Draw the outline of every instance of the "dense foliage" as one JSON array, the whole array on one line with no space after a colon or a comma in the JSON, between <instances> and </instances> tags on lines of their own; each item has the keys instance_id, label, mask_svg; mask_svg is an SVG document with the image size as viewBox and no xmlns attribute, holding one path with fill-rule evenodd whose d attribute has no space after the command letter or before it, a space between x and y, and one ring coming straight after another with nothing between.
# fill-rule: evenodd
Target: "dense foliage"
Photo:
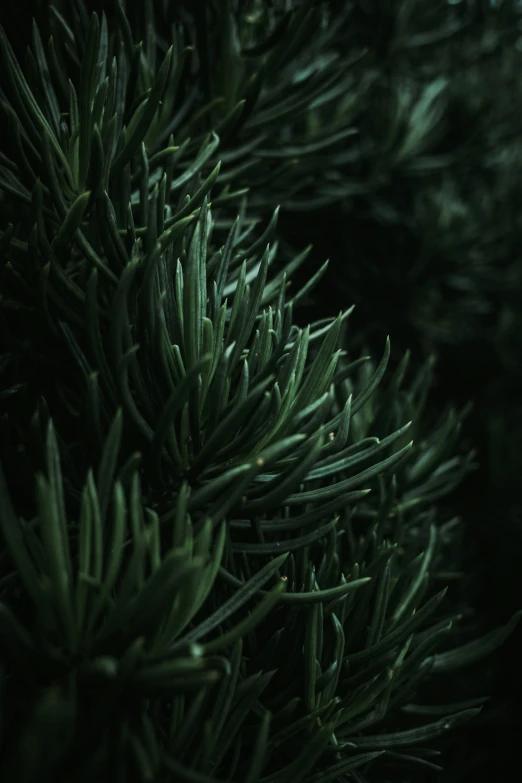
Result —
<instances>
[{"instance_id":1,"label":"dense foliage","mask_svg":"<svg viewBox=\"0 0 522 783\"><path fill-rule=\"evenodd\" d=\"M22 66L3 30L1 36L4 74L0 103L8 137L0 158L1 387L2 423L0 490L1 765L5 780L100 781L367 781L417 779L441 766L431 740L477 715L484 698L451 705L429 702L445 674L490 654L511 632L518 618L481 639L463 642L461 599L443 600L460 567L459 520L439 505L475 466L475 456L459 443L460 426L468 411L427 406L434 360L416 364L406 351L391 369L389 340L378 363L360 352L373 336L369 323L351 326L350 308L302 327L303 307L326 272L325 263L310 276L307 251L281 239L277 208L311 211L335 200L375 196L394 166L407 167L428 141L410 138L398 119L388 147L379 136L374 104L389 117L389 102L373 58L387 39L368 40L370 3L176 3L114 4L113 13L90 16L81 0L41 16ZM418 101L433 119L441 82ZM354 123L376 123L364 144ZM346 58L346 24L355 36L354 52ZM390 169L367 170L389 157Z\"/></svg>"}]
</instances>

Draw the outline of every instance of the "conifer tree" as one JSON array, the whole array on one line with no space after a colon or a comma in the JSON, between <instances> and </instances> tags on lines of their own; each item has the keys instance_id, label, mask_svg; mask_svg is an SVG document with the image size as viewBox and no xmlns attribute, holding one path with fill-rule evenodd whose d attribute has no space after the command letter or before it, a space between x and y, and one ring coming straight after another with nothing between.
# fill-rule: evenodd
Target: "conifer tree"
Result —
<instances>
[{"instance_id":1,"label":"conifer tree","mask_svg":"<svg viewBox=\"0 0 522 783\"><path fill-rule=\"evenodd\" d=\"M50 39L34 24L31 45L21 66L3 30L0 37L6 79L0 102L10 138L0 160L1 356L0 593L0 756L4 781L230 781L256 783L410 780L440 766L431 741L477 715L484 700L442 706L424 701L430 683L489 654L511 633L519 617L484 638L463 642L458 630L463 608L446 599L445 585L458 561L458 520L440 513L438 505L474 466L474 457L458 445L464 409L436 416L425 406L433 362L414 367L407 352L391 373L389 340L378 363L358 353L347 327L351 309L299 328L293 314L325 271L324 266L302 285L291 284L307 252L281 253L276 215L279 197L290 203L285 167L276 154L285 140L280 115L304 113L299 155L311 154L312 168L299 169L291 187L303 189L320 168L317 152L332 148L352 134L340 124L310 143L313 102L326 105L340 85L301 71L290 85L276 81L303 53L311 30L319 24L321 52L336 44L336 9L306 4L279 18L269 40L258 39L264 23L283 8L278 3L202 4L174 4L175 25L155 24L149 2L143 19L131 17L117 1L114 17L89 13L78 0L69 19L50 5ZM219 69L213 69L208 31L219 20ZM290 139L282 157L292 165L296 147Z\"/></svg>"}]
</instances>

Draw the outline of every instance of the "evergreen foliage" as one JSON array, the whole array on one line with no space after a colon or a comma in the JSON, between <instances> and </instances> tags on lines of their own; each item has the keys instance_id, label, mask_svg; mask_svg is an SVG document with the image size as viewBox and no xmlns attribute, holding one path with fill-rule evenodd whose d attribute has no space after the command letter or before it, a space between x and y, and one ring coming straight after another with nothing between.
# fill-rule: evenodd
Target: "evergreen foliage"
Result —
<instances>
[{"instance_id":1,"label":"evergreen foliage","mask_svg":"<svg viewBox=\"0 0 522 783\"><path fill-rule=\"evenodd\" d=\"M6 78L0 101L10 140L0 159L1 326L0 619L2 677L0 739L3 779L17 781L230 781L255 783L401 780L441 768L431 740L475 716L484 700L442 706L423 703L423 685L489 654L510 634L519 617L482 639L461 643L462 608L443 600L458 567L458 519L440 513L437 504L474 468L474 457L458 445L464 409L435 415L425 406L434 362L412 367L407 352L391 373L389 340L379 363L359 354L360 341L347 330L351 309L299 328L293 315L325 272L324 265L300 286L292 285L309 251L287 254L279 241L276 204L313 208L346 192L345 165L349 165L354 122L372 93L371 68L360 83L359 56L340 66L346 24L361 13L350 4L284 3L166 3L131 7L116 3L114 17L92 14L77 0L66 15L51 5L45 36L36 24L23 68L2 30L1 45ZM310 32L317 31L317 50L310 51ZM351 105L356 84L361 105Z\"/></svg>"}]
</instances>

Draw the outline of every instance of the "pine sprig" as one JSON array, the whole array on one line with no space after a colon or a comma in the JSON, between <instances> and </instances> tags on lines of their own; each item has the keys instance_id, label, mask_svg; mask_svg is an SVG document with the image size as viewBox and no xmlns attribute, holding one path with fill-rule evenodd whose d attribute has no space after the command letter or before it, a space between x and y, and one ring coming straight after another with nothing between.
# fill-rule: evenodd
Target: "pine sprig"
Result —
<instances>
[{"instance_id":1,"label":"pine sprig","mask_svg":"<svg viewBox=\"0 0 522 783\"><path fill-rule=\"evenodd\" d=\"M171 525L172 545L165 550L158 513L144 506L137 473L133 474L128 492L118 480L111 486L111 512L104 518L100 503L108 477L88 475L77 524L66 517L59 451L53 427L48 425L46 476L38 476L38 517L29 525L16 519L2 472L2 535L15 571L12 579L3 579L2 630L5 663L15 679L23 675L32 722L16 740L10 759L14 769L36 769L20 759L22 737L29 741L45 716L67 713L79 727L87 708L112 714L113 727L130 727L121 752L134 759L137 745L143 752L136 779L147 780L149 775L184 768L219 780L232 759L228 751L239 739L236 734L243 725L236 778L246 774L258 719L264 727L265 771L249 771L255 780L280 779L292 768L295 779L318 779L358 765L357 748L412 746L444 731L477 710L463 711L429 726L386 735L386 726L396 721L389 705L404 702L410 680L416 689L435 666L462 665L470 654L474 659L499 643L510 629L461 651L430 656L452 625L428 633L425 624L445 593L423 599L436 543L435 527L431 529L429 546L424 555L402 564L391 538L383 538L386 514L373 528L368 552L353 546L352 557L361 557L361 566L347 559L346 539L351 536L357 516L350 514L317 545L269 559L264 566L262 553L234 563L232 519L213 535L211 518L202 527L188 511L188 492L179 492ZM86 764L93 774L100 774L112 756L113 740L102 740L91 726L89 742L98 744L97 760L86 761L83 737L72 731L64 748L62 732L49 735L55 772ZM284 762L300 738L309 737L317 752L297 754L290 765ZM35 625L27 625L30 615L14 611L17 595L25 595L34 608ZM57 684L38 702L31 702L39 683L50 677ZM74 696L60 684L66 672L75 672ZM104 461L115 451L116 428L108 441ZM190 743L181 745L178 735L182 725L185 737L190 726ZM341 562L346 565L338 588L333 588ZM367 729L379 723L385 731L369 735ZM13 679L5 684L8 705ZM212 717L209 699L217 699ZM337 752L330 765L330 746Z\"/></svg>"},{"instance_id":2,"label":"pine sprig","mask_svg":"<svg viewBox=\"0 0 522 783\"><path fill-rule=\"evenodd\" d=\"M0 103L12 126L13 160L1 158L0 186L19 211L14 230L4 223L3 254L8 296L2 301L8 349L1 363L9 412L3 426L11 441L23 447L23 493L15 489L10 461L0 472L2 691L4 776L28 781L41 774L60 780L232 780L265 783L332 780L347 773L360 780L378 765L429 765L430 752L416 747L477 714L474 708L449 708L440 721L418 720L407 707L430 675L490 651L511 629L451 651L451 622L440 614L445 591L436 586L451 525L438 525L436 503L472 468L472 459L456 451L458 413L433 424L425 416L429 366L406 381L407 356L385 388L390 342L378 366L350 354L344 328L350 310L302 329L293 324L293 309L304 290L293 293L287 282L307 254L278 265L277 211L262 232L253 223L238 171L261 166L263 147L236 142L249 112L265 128L282 120L276 77L305 52L311 31L320 29L318 49L343 27L326 24L326 7L302 5L274 24L267 40L257 40L266 5L254 3L243 23L257 26L250 40L228 4L219 18L226 47L219 72L204 55L208 19L181 12L172 47L155 32L151 3L144 5L148 26L143 45L134 42L135 25L118 2L114 28L76 2L73 27L54 9L51 21L57 32L46 52L35 29L33 57L22 70L4 34L1 43L9 79ZM263 92L253 78L241 104L242 59L262 57L267 117L247 102ZM300 71L290 90L279 93L286 110L310 99L308 73ZM343 129L298 149L299 155L316 155L348 137ZM200 72L194 77L184 43L189 32L197 42ZM215 157L222 138L239 152L223 158L223 174ZM321 94L328 88L315 59L310 79ZM197 99L217 89L223 94L198 114ZM188 123L197 128L210 117L208 132L189 139ZM293 138L284 155L297 154ZM280 163L263 173L274 178Z\"/></svg>"}]
</instances>

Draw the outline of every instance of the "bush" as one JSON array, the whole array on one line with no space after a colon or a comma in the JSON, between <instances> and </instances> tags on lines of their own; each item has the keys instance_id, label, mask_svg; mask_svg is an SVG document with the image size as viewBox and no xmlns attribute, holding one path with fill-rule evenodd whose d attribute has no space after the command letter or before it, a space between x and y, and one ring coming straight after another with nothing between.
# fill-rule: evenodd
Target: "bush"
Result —
<instances>
[{"instance_id":1,"label":"bush","mask_svg":"<svg viewBox=\"0 0 522 783\"><path fill-rule=\"evenodd\" d=\"M442 601L459 562L458 521L438 511L437 505L473 467L473 456L458 449L459 423L466 411L447 410L442 418L425 409L433 362L410 369L408 354L389 376L389 341L377 366L354 347L345 330L350 310L300 329L292 315L320 277L321 270L294 293L289 281L305 260L306 252L285 259L278 251L277 211L262 229L257 217L279 194L253 181L251 209L238 169L254 160L258 174L266 165L238 140L249 99L237 109L238 87L207 115L216 134L187 136L202 120L189 100L191 81L204 93L221 74L203 65L194 73L185 67L184 41L193 19L181 10L172 50L149 24L144 56L119 5L114 27L76 2L73 29L51 8L54 35L46 49L36 26L23 71L3 32L2 46L8 83L1 99L10 142L0 164L2 268L2 404L4 408L0 480L2 676L2 760L5 780L237 781L365 781L439 769L429 741L476 715L483 700L445 706L417 704L430 680L483 657L507 637L519 617L485 638L461 644L462 606ZM223 15L224 67L236 74L232 16ZM308 32L316 11L299 12L287 21L298 40ZM285 46L270 48L272 77L291 51ZM258 122L277 102L270 91L256 108ZM224 135L223 170L214 157Z\"/></svg>"}]
</instances>

